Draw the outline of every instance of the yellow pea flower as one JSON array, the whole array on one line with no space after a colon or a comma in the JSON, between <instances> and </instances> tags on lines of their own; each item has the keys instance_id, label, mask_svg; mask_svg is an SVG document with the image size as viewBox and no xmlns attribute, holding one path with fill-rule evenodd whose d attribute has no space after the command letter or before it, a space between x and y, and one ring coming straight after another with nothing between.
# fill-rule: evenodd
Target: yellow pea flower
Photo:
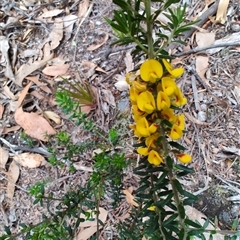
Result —
<instances>
[{"instance_id":1,"label":"yellow pea flower","mask_svg":"<svg viewBox=\"0 0 240 240\"><path fill-rule=\"evenodd\" d=\"M155 104L155 100L151 92L147 91L140 93L138 97L137 98L137 105L140 110L149 114L151 114L156 108Z\"/></svg>"},{"instance_id":2,"label":"yellow pea flower","mask_svg":"<svg viewBox=\"0 0 240 240\"><path fill-rule=\"evenodd\" d=\"M157 151L153 150L152 149L149 153L148 158L149 163L154 165L156 166L160 165L163 161L162 157L159 155Z\"/></svg>"},{"instance_id":3,"label":"yellow pea flower","mask_svg":"<svg viewBox=\"0 0 240 240\"><path fill-rule=\"evenodd\" d=\"M147 156L149 153L149 149L146 147L139 147L137 150L138 154L145 156Z\"/></svg>"},{"instance_id":4,"label":"yellow pea flower","mask_svg":"<svg viewBox=\"0 0 240 240\"><path fill-rule=\"evenodd\" d=\"M169 109L165 109L161 111L161 116L165 119L172 123L175 123L177 119L176 115L174 114L174 110L170 108Z\"/></svg>"},{"instance_id":5,"label":"yellow pea flower","mask_svg":"<svg viewBox=\"0 0 240 240\"><path fill-rule=\"evenodd\" d=\"M178 153L180 154L175 154L178 159L181 163L186 164L190 163L192 160L192 159L191 155L183 153Z\"/></svg>"},{"instance_id":6,"label":"yellow pea flower","mask_svg":"<svg viewBox=\"0 0 240 240\"><path fill-rule=\"evenodd\" d=\"M132 85L136 90L137 91L140 93L147 90L147 87L146 83L141 82L137 81L134 81L133 80Z\"/></svg>"},{"instance_id":7,"label":"yellow pea flower","mask_svg":"<svg viewBox=\"0 0 240 240\"><path fill-rule=\"evenodd\" d=\"M175 68L174 70L171 64L172 63L169 63L166 59L162 59L162 61L165 67L172 77L177 78L181 76L184 72L184 69L182 68Z\"/></svg>"},{"instance_id":8,"label":"yellow pea flower","mask_svg":"<svg viewBox=\"0 0 240 240\"><path fill-rule=\"evenodd\" d=\"M146 116L146 113L140 110L136 104L133 104L132 107L133 118L135 122L141 118L142 117Z\"/></svg>"},{"instance_id":9,"label":"yellow pea flower","mask_svg":"<svg viewBox=\"0 0 240 240\"><path fill-rule=\"evenodd\" d=\"M181 129L180 129L175 123L172 127L169 135L171 139L172 138L173 140L177 140L182 137L183 133Z\"/></svg>"},{"instance_id":10,"label":"yellow pea flower","mask_svg":"<svg viewBox=\"0 0 240 240\"><path fill-rule=\"evenodd\" d=\"M134 104L137 102L137 97L139 96L139 92L137 92L137 90L132 86L131 86L129 91L130 99L131 103Z\"/></svg>"},{"instance_id":11,"label":"yellow pea flower","mask_svg":"<svg viewBox=\"0 0 240 240\"><path fill-rule=\"evenodd\" d=\"M136 123L136 129L137 133L139 133L141 137L147 137L151 135L151 134L156 132L158 127L156 124L151 124L149 127L149 124L146 118L144 117L140 118Z\"/></svg>"},{"instance_id":12,"label":"yellow pea flower","mask_svg":"<svg viewBox=\"0 0 240 240\"><path fill-rule=\"evenodd\" d=\"M157 79L161 78L163 74L163 69L161 63L154 59L151 59L146 61L141 65L140 70L140 75L143 81L155 83Z\"/></svg>"},{"instance_id":13,"label":"yellow pea flower","mask_svg":"<svg viewBox=\"0 0 240 240\"><path fill-rule=\"evenodd\" d=\"M170 108L171 103L169 98L166 93L165 93L161 91L159 91L157 95L157 109L160 110L168 108Z\"/></svg>"},{"instance_id":14,"label":"yellow pea flower","mask_svg":"<svg viewBox=\"0 0 240 240\"><path fill-rule=\"evenodd\" d=\"M152 147L156 147L156 143L157 139L161 136L160 135L159 133L155 133L150 136L146 138L145 143L148 148Z\"/></svg>"},{"instance_id":15,"label":"yellow pea flower","mask_svg":"<svg viewBox=\"0 0 240 240\"><path fill-rule=\"evenodd\" d=\"M155 211L156 207L157 206L151 206L147 209L150 211Z\"/></svg>"},{"instance_id":16,"label":"yellow pea flower","mask_svg":"<svg viewBox=\"0 0 240 240\"><path fill-rule=\"evenodd\" d=\"M132 72L128 72L127 74L126 72L125 78L126 76L126 81L129 85L133 85L132 84L136 78L136 74Z\"/></svg>"},{"instance_id":17,"label":"yellow pea flower","mask_svg":"<svg viewBox=\"0 0 240 240\"><path fill-rule=\"evenodd\" d=\"M161 80L162 90L163 88L164 94L165 92L168 96L172 95L177 87L176 82L170 77L163 77Z\"/></svg>"},{"instance_id":18,"label":"yellow pea flower","mask_svg":"<svg viewBox=\"0 0 240 240\"><path fill-rule=\"evenodd\" d=\"M185 119L184 114L180 114L182 115L177 116L176 125L182 130L184 130L185 126Z\"/></svg>"},{"instance_id":19,"label":"yellow pea flower","mask_svg":"<svg viewBox=\"0 0 240 240\"><path fill-rule=\"evenodd\" d=\"M187 103L187 99L183 96L181 89L178 87L177 86L172 96L173 97L172 101L173 105L174 105L178 107L185 105Z\"/></svg>"}]
</instances>

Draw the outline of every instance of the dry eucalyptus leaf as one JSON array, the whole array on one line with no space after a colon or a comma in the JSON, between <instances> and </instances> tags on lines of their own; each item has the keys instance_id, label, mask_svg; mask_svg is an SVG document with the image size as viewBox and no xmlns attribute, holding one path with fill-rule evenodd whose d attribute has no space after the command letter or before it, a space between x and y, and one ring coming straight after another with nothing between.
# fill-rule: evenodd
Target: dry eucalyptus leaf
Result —
<instances>
[{"instance_id":1,"label":"dry eucalyptus leaf","mask_svg":"<svg viewBox=\"0 0 240 240\"><path fill-rule=\"evenodd\" d=\"M51 111L44 111L44 116L45 116L49 119L53 121L58 125L61 124L61 119L59 115Z\"/></svg>"},{"instance_id":2,"label":"dry eucalyptus leaf","mask_svg":"<svg viewBox=\"0 0 240 240\"><path fill-rule=\"evenodd\" d=\"M100 36L102 37L100 41L100 43L93 44L88 47L87 49L88 51L92 51L97 49L103 45L108 39L108 34L105 32L101 32Z\"/></svg>"},{"instance_id":3,"label":"dry eucalyptus leaf","mask_svg":"<svg viewBox=\"0 0 240 240\"><path fill-rule=\"evenodd\" d=\"M216 13L216 18L215 22L218 23L224 24L226 21L226 16L229 3L229 0L220 0L218 7L217 14Z\"/></svg>"},{"instance_id":4,"label":"dry eucalyptus leaf","mask_svg":"<svg viewBox=\"0 0 240 240\"><path fill-rule=\"evenodd\" d=\"M78 6L78 16L80 19L81 21L81 18L84 18L88 10L89 4L89 0L84 0L80 2Z\"/></svg>"},{"instance_id":5,"label":"dry eucalyptus leaf","mask_svg":"<svg viewBox=\"0 0 240 240\"><path fill-rule=\"evenodd\" d=\"M74 240L88 240L91 236L95 234L97 230L97 220L91 221L86 220L80 224L80 227L85 228L85 229L79 232L74 238ZM105 209L100 207L99 210L99 220L101 220L104 224L106 221L108 213ZM86 218L84 214L81 214L80 217L82 218ZM96 218L96 216L97 215L93 214L93 218ZM102 228L101 224L99 227L100 228Z\"/></svg>"},{"instance_id":6,"label":"dry eucalyptus leaf","mask_svg":"<svg viewBox=\"0 0 240 240\"><path fill-rule=\"evenodd\" d=\"M56 18L55 20L54 27L52 31L49 36L49 40L51 41L51 48L52 50L57 48L59 46L61 39L62 41L63 35L63 23L62 19Z\"/></svg>"},{"instance_id":7,"label":"dry eucalyptus leaf","mask_svg":"<svg viewBox=\"0 0 240 240\"><path fill-rule=\"evenodd\" d=\"M35 168L39 167L44 160L45 160L43 156L39 154L35 153L23 153L13 156L13 159L21 165L21 166L31 168Z\"/></svg>"},{"instance_id":8,"label":"dry eucalyptus leaf","mask_svg":"<svg viewBox=\"0 0 240 240\"><path fill-rule=\"evenodd\" d=\"M240 103L240 83L237 84L237 82L234 88L233 92L238 103L239 105Z\"/></svg>"},{"instance_id":9,"label":"dry eucalyptus leaf","mask_svg":"<svg viewBox=\"0 0 240 240\"><path fill-rule=\"evenodd\" d=\"M133 195L130 193L132 192L130 188L128 189L123 190L123 192L126 196L126 201L132 206L138 207L138 203L135 202L134 199Z\"/></svg>"},{"instance_id":10,"label":"dry eucalyptus leaf","mask_svg":"<svg viewBox=\"0 0 240 240\"><path fill-rule=\"evenodd\" d=\"M124 59L124 60L126 67L126 72L130 72L134 69L134 65L131 53L131 51L127 51L126 55Z\"/></svg>"},{"instance_id":11,"label":"dry eucalyptus leaf","mask_svg":"<svg viewBox=\"0 0 240 240\"><path fill-rule=\"evenodd\" d=\"M60 14L65 10L61 9L55 9L53 10L48 11L44 12L41 16L38 17L41 18L48 18L56 16Z\"/></svg>"},{"instance_id":12,"label":"dry eucalyptus leaf","mask_svg":"<svg viewBox=\"0 0 240 240\"><path fill-rule=\"evenodd\" d=\"M205 47L208 46L213 45L213 44L215 40L215 33L201 32L197 32L195 36L197 45L201 48L201 47Z\"/></svg>"},{"instance_id":13,"label":"dry eucalyptus leaf","mask_svg":"<svg viewBox=\"0 0 240 240\"><path fill-rule=\"evenodd\" d=\"M4 107L1 103L0 106L0 118L1 120L3 115L4 109Z\"/></svg>"},{"instance_id":14,"label":"dry eucalyptus leaf","mask_svg":"<svg viewBox=\"0 0 240 240\"><path fill-rule=\"evenodd\" d=\"M129 85L126 81L126 80L125 76L120 74L117 74L113 77L118 81L114 84L116 88L120 91L125 91L129 90Z\"/></svg>"},{"instance_id":15,"label":"dry eucalyptus leaf","mask_svg":"<svg viewBox=\"0 0 240 240\"><path fill-rule=\"evenodd\" d=\"M17 99L17 96L12 93L10 89L6 84L3 88L3 94L10 99L14 101Z\"/></svg>"},{"instance_id":16,"label":"dry eucalyptus leaf","mask_svg":"<svg viewBox=\"0 0 240 240\"><path fill-rule=\"evenodd\" d=\"M5 77L9 78L10 80L14 80L14 76L9 58L8 52L10 47L9 46L8 39L4 36L0 36L0 44L1 60L1 65L4 65L5 71Z\"/></svg>"},{"instance_id":17,"label":"dry eucalyptus leaf","mask_svg":"<svg viewBox=\"0 0 240 240\"><path fill-rule=\"evenodd\" d=\"M20 86L22 87L22 82L24 78L36 70L42 68L47 62L53 58L54 54L52 52L52 54L48 56L42 60L33 62L32 64L23 64L18 70L15 77L15 83Z\"/></svg>"},{"instance_id":18,"label":"dry eucalyptus leaf","mask_svg":"<svg viewBox=\"0 0 240 240\"><path fill-rule=\"evenodd\" d=\"M196 56L196 71L201 78L207 85L211 87L208 80L206 79L205 74L207 72L209 63L208 60L209 62L209 57L207 56Z\"/></svg>"},{"instance_id":19,"label":"dry eucalyptus leaf","mask_svg":"<svg viewBox=\"0 0 240 240\"><path fill-rule=\"evenodd\" d=\"M30 113L24 112L22 108L19 108L15 113L14 117L17 124L18 124L25 130L26 134L32 137L42 141L48 141L48 139L47 135L52 135L56 134L56 132L48 122L48 121L41 116L36 113Z\"/></svg>"},{"instance_id":20,"label":"dry eucalyptus leaf","mask_svg":"<svg viewBox=\"0 0 240 240\"><path fill-rule=\"evenodd\" d=\"M65 35L65 40L69 40L71 36L73 31L74 24L77 20L79 18L75 15L70 14L70 15L65 16L63 19L63 24Z\"/></svg>"},{"instance_id":21,"label":"dry eucalyptus leaf","mask_svg":"<svg viewBox=\"0 0 240 240\"><path fill-rule=\"evenodd\" d=\"M73 164L73 165L76 170L80 170L86 172L93 172L93 169L91 167L87 167L81 164L83 163L79 162L76 162L74 163Z\"/></svg>"},{"instance_id":22,"label":"dry eucalyptus leaf","mask_svg":"<svg viewBox=\"0 0 240 240\"><path fill-rule=\"evenodd\" d=\"M70 66L69 64L65 64L61 65L51 66L45 67L42 71L43 73L49 76L53 76L55 77L57 76L66 74L66 73L68 70Z\"/></svg>"},{"instance_id":23,"label":"dry eucalyptus leaf","mask_svg":"<svg viewBox=\"0 0 240 240\"><path fill-rule=\"evenodd\" d=\"M15 188L15 184L17 181L19 176L20 170L18 166L15 161L12 161L9 167L8 174L8 179L7 190L7 194L6 194L9 199L12 200L12 199L14 195Z\"/></svg>"},{"instance_id":24,"label":"dry eucalyptus leaf","mask_svg":"<svg viewBox=\"0 0 240 240\"><path fill-rule=\"evenodd\" d=\"M5 149L1 147L0 148L0 168L6 169L5 168L5 166L8 160L9 156L9 152Z\"/></svg>"},{"instance_id":25,"label":"dry eucalyptus leaf","mask_svg":"<svg viewBox=\"0 0 240 240\"><path fill-rule=\"evenodd\" d=\"M26 79L31 81L35 83L39 88L40 86L40 89L47 93L51 94L52 92L50 88L46 86L41 82L40 82L38 77L36 76L29 76L31 77L26 77Z\"/></svg>"},{"instance_id":26,"label":"dry eucalyptus leaf","mask_svg":"<svg viewBox=\"0 0 240 240\"><path fill-rule=\"evenodd\" d=\"M12 132L16 131L20 129L20 126L15 126L11 127L5 127L2 132L2 135L7 134L10 132Z\"/></svg>"},{"instance_id":27,"label":"dry eucalyptus leaf","mask_svg":"<svg viewBox=\"0 0 240 240\"><path fill-rule=\"evenodd\" d=\"M101 91L103 95L103 97L102 97L104 101L111 105L112 107L116 107L115 99L111 91L110 90L102 89Z\"/></svg>"},{"instance_id":28,"label":"dry eucalyptus leaf","mask_svg":"<svg viewBox=\"0 0 240 240\"><path fill-rule=\"evenodd\" d=\"M21 92L18 100L18 109L22 104L22 103L28 92L28 91L32 84L32 82L29 82L24 88Z\"/></svg>"}]
</instances>

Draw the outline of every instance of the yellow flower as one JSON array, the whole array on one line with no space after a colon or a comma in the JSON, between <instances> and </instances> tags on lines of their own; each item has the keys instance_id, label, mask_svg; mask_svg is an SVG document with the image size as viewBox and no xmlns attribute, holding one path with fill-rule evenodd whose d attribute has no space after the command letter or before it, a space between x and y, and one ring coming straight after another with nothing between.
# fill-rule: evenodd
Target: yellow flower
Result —
<instances>
[{"instance_id":1,"label":"yellow flower","mask_svg":"<svg viewBox=\"0 0 240 240\"><path fill-rule=\"evenodd\" d=\"M139 95L139 94L136 89L132 86L131 85L129 93L130 95L130 99L131 103L135 104L137 102L137 98Z\"/></svg>"},{"instance_id":2,"label":"yellow flower","mask_svg":"<svg viewBox=\"0 0 240 240\"><path fill-rule=\"evenodd\" d=\"M140 118L145 116L146 114L146 113L140 110L136 104L133 104L132 107L133 117L135 122L140 119Z\"/></svg>"},{"instance_id":3,"label":"yellow flower","mask_svg":"<svg viewBox=\"0 0 240 240\"><path fill-rule=\"evenodd\" d=\"M154 98L151 92L147 91L143 92L137 97L137 105L140 110L149 114L150 114L156 109L155 102Z\"/></svg>"},{"instance_id":4,"label":"yellow flower","mask_svg":"<svg viewBox=\"0 0 240 240\"><path fill-rule=\"evenodd\" d=\"M182 130L184 130L185 124L185 119L184 114L180 114L182 115L177 116L176 125Z\"/></svg>"},{"instance_id":5,"label":"yellow flower","mask_svg":"<svg viewBox=\"0 0 240 240\"><path fill-rule=\"evenodd\" d=\"M171 75L172 77L177 78L181 76L184 72L184 69L182 68L175 68L174 70L171 64L172 63L169 63L166 59L162 59L162 61L164 65L167 70Z\"/></svg>"},{"instance_id":6,"label":"yellow flower","mask_svg":"<svg viewBox=\"0 0 240 240\"><path fill-rule=\"evenodd\" d=\"M147 209L150 211L155 211L156 207L157 206L151 206Z\"/></svg>"},{"instance_id":7,"label":"yellow flower","mask_svg":"<svg viewBox=\"0 0 240 240\"><path fill-rule=\"evenodd\" d=\"M147 90L147 86L146 83L137 81L133 81L132 84L132 85L136 90L137 91L140 93Z\"/></svg>"},{"instance_id":8,"label":"yellow flower","mask_svg":"<svg viewBox=\"0 0 240 240\"><path fill-rule=\"evenodd\" d=\"M138 154L145 156L147 156L149 153L149 149L146 147L139 147L137 150Z\"/></svg>"},{"instance_id":9,"label":"yellow flower","mask_svg":"<svg viewBox=\"0 0 240 240\"><path fill-rule=\"evenodd\" d=\"M172 96L173 98L172 102L173 104L174 105L178 107L185 105L187 103L187 99L183 96L181 89L178 87L177 86Z\"/></svg>"},{"instance_id":10,"label":"yellow flower","mask_svg":"<svg viewBox=\"0 0 240 240\"><path fill-rule=\"evenodd\" d=\"M192 159L191 155L183 153L178 153L180 154L175 154L178 159L181 163L186 164L190 163L192 160Z\"/></svg>"},{"instance_id":11,"label":"yellow flower","mask_svg":"<svg viewBox=\"0 0 240 240\"><path fill-rule=\"evenodd\" d=\"M152 147L156 147L156 143L157 139L161 136L160 135L159 133L155 133L150 136L146 138L145 143L148 148Z\"/></svg>"},{"instance_id":12,"label":"yellow flower","mask_svg":"<svg viewBox=\"0 0 240 240\"><path fill-rule=\"evenodd\" d=\"M139 135L142 137L147 137L151 135L151 134L156 132L158 127L156 124L151 124L149 127L149 124L146 118L144 117L140 118L136 123L136 129L137 133L138 133L140 134L136 136L140 136Z\"/></svg>"},{"instance_id":13,"label":"yellow flower","mask_svg":"<svg viewBox=\"0 0 240 240\"><path fill-rule=\"evenodd\" d=\"M128 74L127 72L125 76L126 78L126 82L130 85L132 85L133 82L136 78L136 74L132 72L128 72Z\"/></svg>"},{"instance_id":14,"label":"yellow flower","mask_svg":"<svg viewBox=\"0 0 240 240\"><path fill-rule=\"evenodd\" d=\"M172 123L175 123L177 118L175 114L174 115L174 110L170 108L169 109L165 109L161 111L161 116L165 119Z\"/></svg>"},{"instance_id":15,"label":"yellow flower","mask_svg":"<svg viewBox=\"0 0 240 240\"><path fill-rule=\"evenodd\" d=\"M175 80L170 77L163 77L161 80L162 88L165 93L169 96L173 94L177 86Z\"/></svg>"},{"instance_id":16,"label":"yellow flower","mask_svg":"<svg viewBox=\"0 0 240 240\"><path fill-rule=\"evenodd\" d=\"M146 61L141 65L140 70L140 75L143 81L155 83L157 79L161 78L163 74L163 69L161 63L154 59L151 59Z\"/></svg>"},{"instance_id":17,"label":"yellow flower","mask_svg":"<svg viewBox=\"0 0 240 240\"><path fill-rule=\"evenodd\" d=\"M162 157L159 155L157 151L153 150L152 149L149 153L148 158L149 163L154 165L156 166L160 165L163 161Z\"/></svg>"},{"instance_id":18,"label":"yellow flower","mask_svg":"<svg viewBox=\"0 0 240 240\"><path fill-rule=\"evenodd\" d=\"M169 135L171 139L172 138L173 140L177 140L182 137L183 133L181 129L180 129L175 123L172 127Z\"/></svg>"},{"instance_id":19,"label":"yellow flower","mask_svg":"<svg viewBox=\"0 0 240 240\"><path fill-rule=\"evenodd\" d=\"M157 109L160 110L168 108L170 108L171 102L170 104L170 100L166 93L165 93L161 91L159 91L157 95Z\"/></svg>"}]
</instances>

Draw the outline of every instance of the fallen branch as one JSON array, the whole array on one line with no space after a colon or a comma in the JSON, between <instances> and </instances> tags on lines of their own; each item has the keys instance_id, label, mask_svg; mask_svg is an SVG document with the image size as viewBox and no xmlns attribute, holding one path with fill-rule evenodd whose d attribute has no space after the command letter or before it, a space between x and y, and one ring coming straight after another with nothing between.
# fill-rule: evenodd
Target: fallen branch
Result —
<instances>
[{"instance_id":1,"label":"fallen branch","mask_svg":"<svg viewBox=\"0 0 240 240\"><path fill-rule=\"evenodd\" d=\"M171 56L176 57L178 57L187 55L196 53L205 51L209 49L218 48L228 47L233 46L240 46L240 42L236 43L238 42L230 42L228 43L224 43L212 45L200 48L195 48L188 51L179 53L178 54L174 54Z\"/></svg>"}]
</instances>

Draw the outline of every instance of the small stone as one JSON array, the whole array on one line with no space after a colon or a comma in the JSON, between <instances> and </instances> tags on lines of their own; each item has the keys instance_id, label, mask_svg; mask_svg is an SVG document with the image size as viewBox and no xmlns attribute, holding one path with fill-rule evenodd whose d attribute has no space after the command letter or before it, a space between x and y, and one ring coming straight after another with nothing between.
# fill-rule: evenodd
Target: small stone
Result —
<instances>
[{"instance_id":1,"label":"small stone","mask_svg":"<svg viewBox=\"0 0 240 240\"><path fill-rule=\"evenodd\" d=\"M201 108L203 111L207 111L207 105L205 104L201 104Z\"/></svg>"},{"instance_id":2,"label":"small stone","mask_svg":"<svg viewBox=\"0 0 240 240\"><path fill-rule=\"evenodd\" d=\"M94 23L98 26L102 24L102 22L101 21L97 21Z\"/></svg>"},{"instance_id":3,"label":"small stone","mask_svg":"<svg viewBox=\"0 0 240 240\"><path fill-rule=\"evenodd\" d=\"M202 111L199 111L198 114L198 120L204 122L207 120L207 116L206 112Z\"/></svg>"},{"instance_id":4,"label":"small stone","mask_svg":"<svg viewBox=\"0 0 240 240\"><path fill-rule=\"evenodd\" d=\"M240 30L240 25L237 23L232 23L230 26L232 31L235 32L239 32Z\"/></svg>"}]
</instances>

